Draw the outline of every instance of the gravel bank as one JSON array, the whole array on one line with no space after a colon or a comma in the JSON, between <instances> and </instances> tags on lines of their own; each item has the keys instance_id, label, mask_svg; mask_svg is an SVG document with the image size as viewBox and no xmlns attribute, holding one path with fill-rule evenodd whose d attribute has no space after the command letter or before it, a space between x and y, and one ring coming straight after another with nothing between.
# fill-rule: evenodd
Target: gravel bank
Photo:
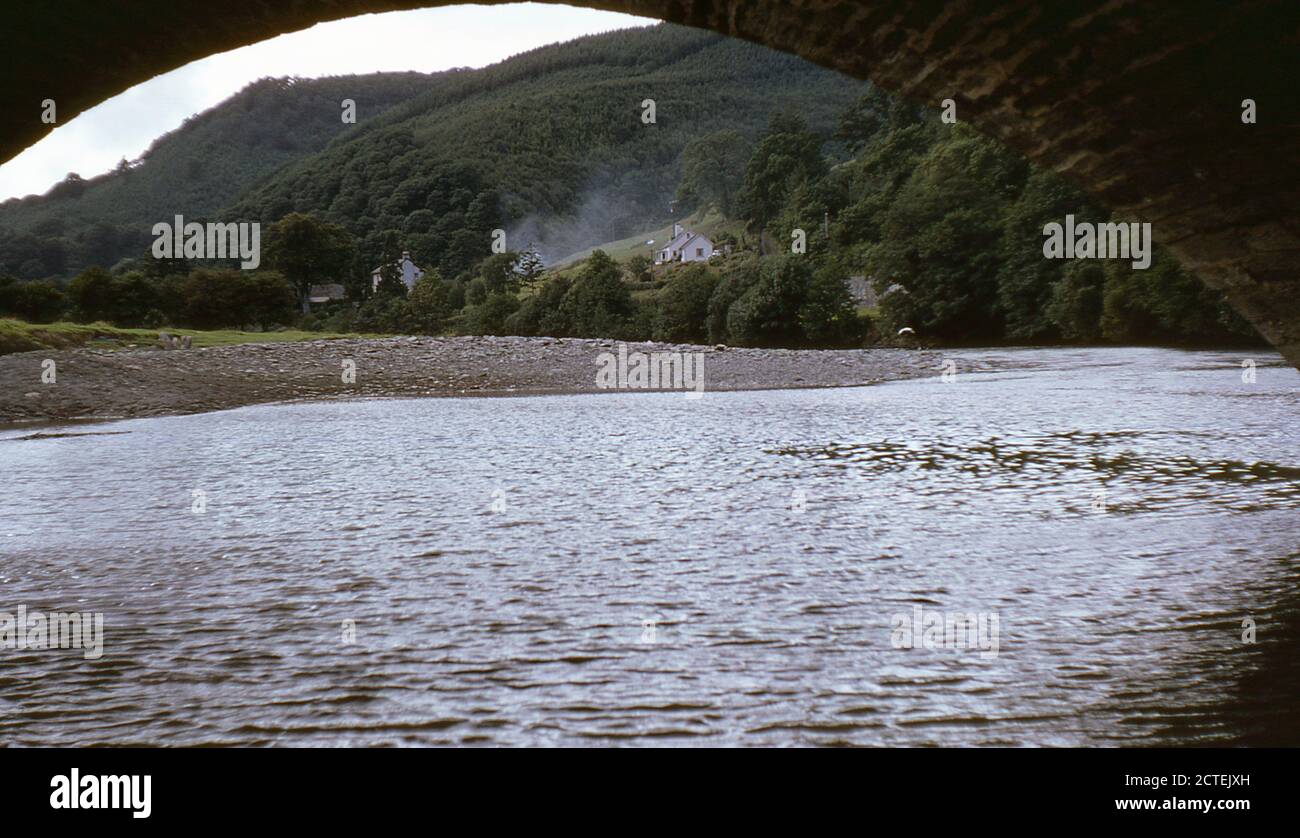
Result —
<instances>
[{"instance_id":1,"label":"gravel bank","mask_svg":"<svg viewBox=\"0 0 1300 838\"><path fill-rule=\"evenodd\" d=\"M405 337L372 340L336 340L236 345L178 351L152 349L39 351L0 356L0 422L132 417L203 412L266 402L339 398L547 394L595 392L599 353L617 352L619 343L607 340L493 337ZM775 350L637 343L627 344L629 352L704 352L705 391L866 385L883 381L939 375L943 361L940 352L902 349L826 350ZM56 382L41 382L46 359L55 361ZM355 361L355 383L344 383L342 373L347 360ZM961 372L978 369L958 360Z\"/></svg>"}]
</instances>

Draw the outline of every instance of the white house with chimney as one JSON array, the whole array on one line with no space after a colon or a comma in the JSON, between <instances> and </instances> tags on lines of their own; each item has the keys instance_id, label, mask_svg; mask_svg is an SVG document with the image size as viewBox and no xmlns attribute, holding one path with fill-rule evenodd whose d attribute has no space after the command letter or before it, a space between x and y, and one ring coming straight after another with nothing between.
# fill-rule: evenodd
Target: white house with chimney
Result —
<instances>
[{"instance_id":1,"label":"white house with chimney","mask_svg":"<svg viewBox=\"0 0 1300 838\"><path fill-rule=\"evenodd\" d=\"M679 224L674 224L672 237L669 242L656 252L656 264L680 261L685 262L694 262L707 261L714 253L714 243L707 236L686 230Z\"/></svg>"},{"instance_id":2,"label":"white house with chimney","mask_svg":"<svg viewBox=\"0 0 1300 838\"><path fill-rule=\"evenodd\" d=\"M409 251L403 251L400 259L390 265L398 272L399 277L406 287L408 292L413 289L417 281L424 275L424 271L417 266L411 261ZM385 266L380 265L372 271L372 290L377 290L382 280Z\"/></svg>"}]
</instances>

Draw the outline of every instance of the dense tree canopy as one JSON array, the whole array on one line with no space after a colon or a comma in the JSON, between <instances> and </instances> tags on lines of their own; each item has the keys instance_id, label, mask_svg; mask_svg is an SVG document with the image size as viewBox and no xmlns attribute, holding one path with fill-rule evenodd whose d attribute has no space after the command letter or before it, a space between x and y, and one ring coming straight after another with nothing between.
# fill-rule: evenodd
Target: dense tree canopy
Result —
<instances>
[{"instance_id":1,"label":"dense tree canopy","mask_svg":"<svg viewBox=\"0 0 1300 838\"><path fill-rule=\"evenodd\" d=\"M1081 221L1104 222L1109 216L1075 189L962 125L943 123L933 112L788 56L695 30L663 25L596 36L527 53L484 70L318 80L263 80L157 142L145 158L88 181L72 173L45 196L0 205L0 312L40 322L62 317L122 325L268 328L286 324L340 331L549 335L767 346L854 346L912 327L924 340L969 343L1091 341L1215 343L1258 339L1222 301L1157 248L1148 271L1121 262L1043 258L1043 226L1071 214ZM229 261L147 258L149 225L182 210L188 222L204 216L263 223L263 269L238 272ZM715 219L721 252L706 264L654 266L638 244L621 265L602 248L565 270L546 272L544 260L660 228L692 212ZM344 284L348 297L299 316L312 284ZM331 98L352 91L366 119L344 129ZM850 276L868 276L879 304L859 310L845 286ZM405 250L426 273L409 292L395 266ZM640 103L655 98L657 121L642 122ZM369 273L378 267L382 281L372 290Z\"/></svg>"},{"instance_id":2,"label":"dense tree canopy","mask_svg":"<svg viewBox=\"0 0 1300 838\"><path fill-rule=\"evenodd\" d=\"M304 313L309 310L308 298L312 284L343 282L353 270L356 258L355 246L351 234L341 226L323 222L313 216L292 212L268 228L265 244L267 263L281 273L294 286Z\"/></svg>"},{"instance_id":3,"label":"dense tree canopy","mask_svg":"<svg viewBox=\"0 0 1300 838\"><path fill-rule=\"evenodd\" d=\"M318 79L270 78L254 82L220 105L192 117L175 130L158 138L138 160L121 162L112 172L84 180L74 172L44 195L0 202L0 270L25 278L68 277L91 265L111 268L124 258L145 254L152 239L151 226L181 213L187 221L212 220L244 191L288 163L321 150L337 135L361 129L370 119L438 83L440 76L415 73L383 73ZM357 125L342 122L339 102L348 97L358 102Z\"/></svg>"}]
</instances>

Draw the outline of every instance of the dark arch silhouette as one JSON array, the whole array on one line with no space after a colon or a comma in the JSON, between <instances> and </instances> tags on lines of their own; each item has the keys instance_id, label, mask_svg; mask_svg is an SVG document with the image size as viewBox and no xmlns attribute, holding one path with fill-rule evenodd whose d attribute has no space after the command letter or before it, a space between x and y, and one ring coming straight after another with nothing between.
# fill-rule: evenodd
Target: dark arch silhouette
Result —
<instances>
[{"instance_id":1,"label":"dark arch silhouette","mask_svg":"<svg viewBox=\"0 0 1300 838\"><path fill-rule=\"evenodd\" d=\"M952 97L960 119L1066 177L1123 218L1152 222L1154 236L1205 282L1218 290L1293 364L1300 366L1300 99L1300 5L1293 0L1239 0L1231 4L1201 0L878 0L568 0L569 4L619 11L705 28L781 49L932 105ZM52 129L39 119L43 99L55 99L61 121L157 74L203 57L326 21L367 13L456 4L455 0L227 0L200 5L165 0L64 0L58 4L21 3L5 11L0 46L8 64L1 97L0 158L7 160ZM1242 122L1242 100L1255 100L1257 123Z\"/></svg>"}]
</instances>

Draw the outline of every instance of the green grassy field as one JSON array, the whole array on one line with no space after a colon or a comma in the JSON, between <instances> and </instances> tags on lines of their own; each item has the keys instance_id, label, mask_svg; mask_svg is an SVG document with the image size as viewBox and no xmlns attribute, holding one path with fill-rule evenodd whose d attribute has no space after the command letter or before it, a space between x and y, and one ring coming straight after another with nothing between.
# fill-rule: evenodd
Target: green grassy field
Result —
<instances>
[{"instance_id":1,"label":"green grassy field","mask_svg":"<svg viewBox=\"0 0 1300 838\"><path fill-rule=\"evenodd\" d=\"M558 260L550 267L554 271L562 272L576 263L587 258L595 248L603 250L615 261L623 262L637 253L653 258L653 251L667 242L671 238L672 224L656 230L648 231L628 238L604 243L578 252ZM715 211L703 215L697 213L679 221L684 228L715 238L724 233L730 233L739 239L743 232L743 222L729 221ZM655 245L646 245L646 240L655 240Z\"/></svg>"},{"instance_id":2,"label":"green grassy field","mask_svg":"<svg viewBox=\"0 0 1300 838\"><path fill-rule=\"evenodd\" d=\"M156 329L127 329L114 327L104 323L80 324L61 322L46 324L32 324L13 319L0 318L0 354L47 349L58 349L84 347L114 349L135 346L146 347L155 345L160 330L179 336L191 335L194 348L238 344L349 338L371 338L385 336L301 331L294 330L263 332L245 332L229 330L208 331L176 328Z\"/></svg>"}]
</instances>

